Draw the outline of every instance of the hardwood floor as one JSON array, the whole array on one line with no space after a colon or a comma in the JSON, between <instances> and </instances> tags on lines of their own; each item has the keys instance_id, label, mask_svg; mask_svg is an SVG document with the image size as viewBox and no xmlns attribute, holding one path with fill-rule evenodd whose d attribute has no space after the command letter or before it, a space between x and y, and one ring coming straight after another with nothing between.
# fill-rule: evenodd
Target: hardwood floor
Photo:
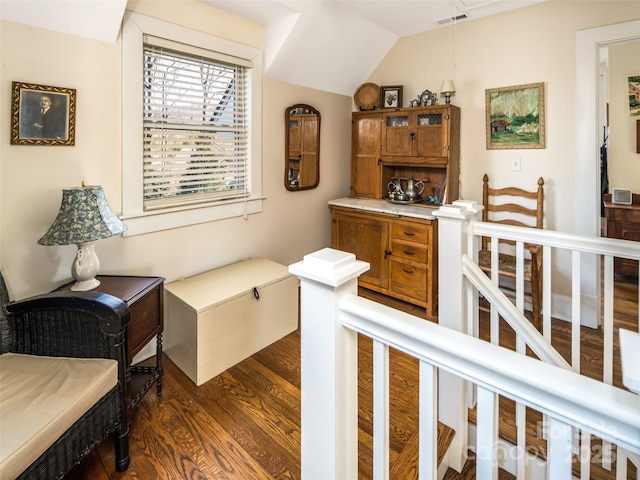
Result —
<instances>
[{"instance_id":1,"label":"hardwood floor","mask_svg":"<svg viewBox=\"0 0 640 480\"><path fill-rule=\"evenodd\" d=\"M300 479L300 344L298 330L199 387L194 384L165 356L165 373L162 397L156 397L153 389L145 396L136 409L131 426L131 467L124 473L114 473L112 441L107 439L95 449L65 478L88 480L121 479L226 479L230 480L275 479ZM417 478L417 361L392 349L390 359L391 479L406 480ZM371 375L371 341L361 338L359 373L360 408L359 427L359 479L370 479L372 470ZM629 328L638 323L638 291L636 283L615 282L619 299L616 303L616 319ZM586 329L587 340L582 352L583 373L598 372L599 351L597 331ZM471 460L463 473L447 472L447 480L475 479L475 465ZM592 478L612 479L616 476L610 472L592 473ZM450 440L452 432L442 429L439 439L443 444ZM500 479L514 478L501 471ZM628 479L635 478L633 471L628 473ZM506 342L510 337L506 334L501 339ZM567 327L560 322L556 328ZM619 382L619 372L613 377Z\"/></svg>"}]
</instances>

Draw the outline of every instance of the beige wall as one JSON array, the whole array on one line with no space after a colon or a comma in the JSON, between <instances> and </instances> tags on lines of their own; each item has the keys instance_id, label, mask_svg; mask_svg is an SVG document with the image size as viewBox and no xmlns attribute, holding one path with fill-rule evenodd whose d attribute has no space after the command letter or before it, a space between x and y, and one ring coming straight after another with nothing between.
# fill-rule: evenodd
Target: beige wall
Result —
<instances>
[{"instance_id":1,"label":"beige wall","mask_svg":"<svg viewBox=\"0 0 640 480\"><path fill-rule=\"evenodd\" d=\"M640 43L632 43L609 47L609 108L610 128L608 157L609 161L609 183L611 188L627 188L636 193L640 193L640 154L636 153L636 123L640 118L636 116L630 116L628 104L628 77L640 75Z\"/></svg>"},{"instance_id":2,"label":"beige wall","mask_svg":"<svg viewBox=\"0 0 640 480\"><path fill-rule=\"evenodd\" d=\"M76 246L45 247L36 242L52 223L59 208L63 189L82 183L103 185L110 205L118 213L121 209L121 61L120 43L110 44L3 21L1 25L1 96L0 169L0 262L14 298L45 292L70 279L70 269ZM101 272L107 274L162 275L169 281L249 257L263 256L285 264L296 262L305 254L330 245L330 223L327 200L349 194L350 116L351 98L264 79L263 87L263 192L266 198L263 212L249 217L219 221L127 238L115 237L98 242L95 247L101 262ZM72 147L50 146L10 146L9 132L10 90L12 80L77 89L76 145ZM293 103L307 103L317 108L322 115L320 185L316 190L289 193L284 187L284 110ZM260 46L262 31L257 26L194 2L144 2L129 3L131 9L254 46Z\"/></svg>"}]
</instances>

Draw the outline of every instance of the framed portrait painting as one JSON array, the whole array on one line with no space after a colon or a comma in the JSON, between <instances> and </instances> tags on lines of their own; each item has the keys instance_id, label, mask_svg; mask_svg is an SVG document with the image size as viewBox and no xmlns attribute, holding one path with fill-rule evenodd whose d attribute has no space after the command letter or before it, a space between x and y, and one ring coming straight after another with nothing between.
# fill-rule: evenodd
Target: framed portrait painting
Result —
<instances>
[{"instance_id":1,"label":"framed portrait painting","mask_svg":"<svg viewBox=\"0 0 640 480\"><path fill-rule=\"evenodd\" d=\"M535 83L508 87L489 89L485 90L486 116L486 149L545 149L545 120L544 83Z\"/></svg>"},{"instance_id":2,"label":"framed portrait painting","mask_svg":"<svg viewBox=\"0 0 640 480\"><path fill-rule=\"evenodd\" d=\"M11 145L75 145L75 124L76 90L67 88L49 86L16 82L12 82L11 133Z\"/></svg>"},{"instance_id":3,"label":"framed portrait painting","mask_svg":"<svg viewBox=\"0 0 640 480\"><path fill-rule=\"evenodd\" d=\"M381 108L402 108L402 100L403 86L383 86L379 88L381 92L381 97L380 102Z\"/></svg>"}]
</instances>

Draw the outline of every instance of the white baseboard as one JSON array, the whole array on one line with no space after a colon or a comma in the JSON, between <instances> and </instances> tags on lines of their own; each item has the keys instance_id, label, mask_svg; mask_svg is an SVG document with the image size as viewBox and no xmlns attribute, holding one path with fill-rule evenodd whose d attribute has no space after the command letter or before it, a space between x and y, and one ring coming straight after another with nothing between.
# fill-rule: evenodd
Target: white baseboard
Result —
<instances>
[{"instance_id":1,"label":"white baseboard","mask_svg":"<svg viewBox=\"0 0 640 480\"><path fill-rule=\"evenodd\" d=\"M594 329L599 327L599 303L597 297L584 295L581 296L580 322L582 326L586 326ZM551 317L570 322L572 317L572 306L571 297L562 295L552 294L552 302Z\"/></svg>"}]
</instances>

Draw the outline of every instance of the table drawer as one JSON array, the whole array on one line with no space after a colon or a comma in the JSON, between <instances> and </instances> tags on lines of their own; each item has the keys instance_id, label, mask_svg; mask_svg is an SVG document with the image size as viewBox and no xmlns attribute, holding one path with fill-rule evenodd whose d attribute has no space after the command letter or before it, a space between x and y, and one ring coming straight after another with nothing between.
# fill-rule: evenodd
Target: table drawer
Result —
<instances>
[{"instance_id":1,"label":"table drawer","mask_svg":"<svg viewBox=\"0 0 640 480\"><path fill-rule=\"evenodd\" d=\"M396 221L392 222L391 233L392 238L396 238L427 244L429 243L429 226L424 224Z\"/></svg>"},{"instance_id":2,"label":"table drawer","mask_svg":"<svg viewBox=\"0 0 640 480\"><path fill-rule=\"evenodd\" d=\"M395 260L391 262L390 277L390 288L395 292L414 298L425 301L426 297L426 289L427 267L420 267Z\"/></svg>"},{"instance_id":3,"label":"table drawer","mask_svg":"<svg viewBox=\"0 0 640 480\"><path fill-rule=\"evenodd\" d=\"M403 241L403 240L394 238L392 241L392 256L395 258L400 258L423 264L427 264L427 245L414 242Z\"/></svg>"}]
</instances>

